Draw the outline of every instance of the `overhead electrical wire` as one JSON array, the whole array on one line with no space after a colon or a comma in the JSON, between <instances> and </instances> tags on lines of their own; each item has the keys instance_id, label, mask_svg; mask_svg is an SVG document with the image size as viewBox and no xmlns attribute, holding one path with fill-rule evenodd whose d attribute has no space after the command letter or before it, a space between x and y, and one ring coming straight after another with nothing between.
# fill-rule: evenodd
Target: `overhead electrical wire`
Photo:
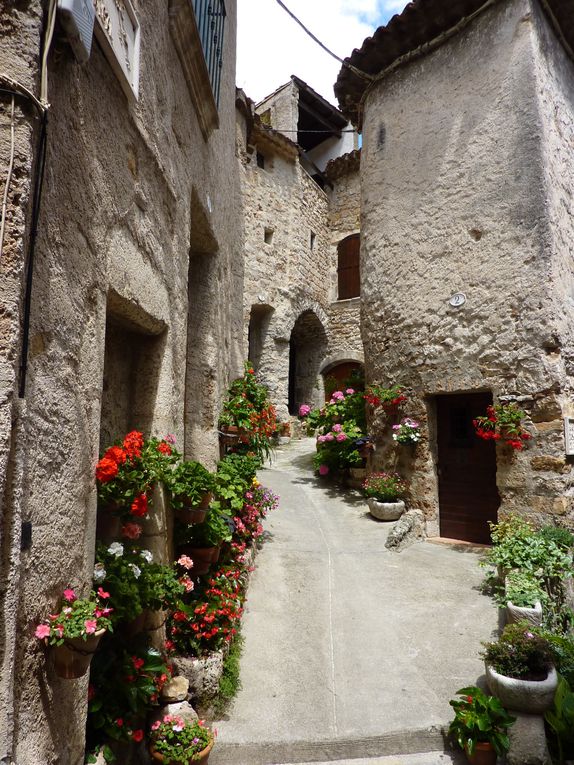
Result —
<instances>
[{"instance_id":1,"label":"overhead electrical wire","mask_svg":"<svg viewBox=\"0 0 574 765\"><path fill-rule=\"evenodd\" d=\"M366 80L371 81L375 78L373 75L363 72L347 61L343 59L333 52L303 24L303 22L280 0L276 0L279 6L304 30L306 34L328 54L356 75Z\"/></svg>"}]
</instances>

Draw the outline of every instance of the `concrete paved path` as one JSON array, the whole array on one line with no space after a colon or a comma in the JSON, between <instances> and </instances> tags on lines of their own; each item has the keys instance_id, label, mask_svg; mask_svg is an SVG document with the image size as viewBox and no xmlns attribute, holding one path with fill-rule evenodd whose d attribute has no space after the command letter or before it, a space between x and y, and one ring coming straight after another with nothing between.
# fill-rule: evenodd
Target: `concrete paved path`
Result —
<instances>
[{"instance_id":1,"label":"concrete paved path","mask_svg":"<svg viewBox=\"0 0 574 765\"><path fill-rule=\"evenodd\" d=\"M497 609L477 589L482 576L475 550L425 542L398 554L383 547L391 525L372 520L359 493L344 493L312 477L313 440L306 439L282 448L271 468L261 471L260 480L281 495L281 505L266 521L267 540L257 559L257 568L251 580L243 629L245 643L241 666L241 689L227 719L218 722L219 738L212 755L213 765L268 765L272 763L343 762L394 755L444 751L441 730L453 717L448 702L460 686L475 684L484 669L478 656L481 640L489 640L497 628ZM452 755L437 755L404 761L404 765L433 765L455 762ZM392 757L388 760L369 759L370 764L402 762Z\"/></svg>"}]
</instances>

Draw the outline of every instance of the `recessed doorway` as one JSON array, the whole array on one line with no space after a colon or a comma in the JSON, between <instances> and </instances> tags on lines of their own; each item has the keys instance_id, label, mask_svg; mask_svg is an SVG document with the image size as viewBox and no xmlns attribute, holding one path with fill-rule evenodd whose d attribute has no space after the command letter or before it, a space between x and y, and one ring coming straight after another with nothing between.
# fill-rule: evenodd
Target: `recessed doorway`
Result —
<instances>
[{"instance_id":1,"label":"recessed doorway","mask_svg":"<svg viewBox=\"0 0 574 765\"><path fill-rule=\"evenodd\" d=\"M492 394L487 392L436 396L437 426L437 442L440 533L442 537L487 544L491 542L488 521L497 522L500 499L496 483L496 451L494 442L481 440L476 436L472 422L474 418L485 413L487 406L492 405Z\"/></svg>"}]
</instances>

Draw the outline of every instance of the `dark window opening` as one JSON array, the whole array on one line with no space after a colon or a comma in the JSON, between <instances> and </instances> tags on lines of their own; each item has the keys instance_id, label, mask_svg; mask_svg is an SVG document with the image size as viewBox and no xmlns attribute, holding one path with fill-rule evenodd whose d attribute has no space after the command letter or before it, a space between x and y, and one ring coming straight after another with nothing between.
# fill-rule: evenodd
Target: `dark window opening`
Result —
<instances>
[{"instance_id":1,"label":"dark window opening","mask_svg":"<svg viewBox=\"0 0 574 765\"><path fill-rule=\"evenodd\" d=\"M272 244L273 240L274 230L269 228L265 228L264 233L264 240L266 244Z\"/></svg>"},{"instance_id":2,"label":"dark window opening","mask_svg":"<svg viewBox=\"0 0 574 765\"><path fill-rule=\"evenodd\" d=\"M338 300L348 299L360 296L360 234L355 234L341 241L338 246Z\"/></svg>"},{"instance_id":3,"label":"dark window opening","mask_svg":"<svg viewBox=\"0 0 574 765\"><path fill-rule=\"evenodd\" d=\"M257 151L256 156L257 167L264 169L265 167L265 157L261 152Z\"/></svg>"},{"instance_id":4,"label":"dark window opening","mask_svg":"<svg viewBox=\"0 0 574 765\"><path fill-rule=\"evenodd\" d=\"M310 249L313 250L315 245L316 238L316 234L313 232L311 232L310 237Z\"/></svg>"}]
</instances>

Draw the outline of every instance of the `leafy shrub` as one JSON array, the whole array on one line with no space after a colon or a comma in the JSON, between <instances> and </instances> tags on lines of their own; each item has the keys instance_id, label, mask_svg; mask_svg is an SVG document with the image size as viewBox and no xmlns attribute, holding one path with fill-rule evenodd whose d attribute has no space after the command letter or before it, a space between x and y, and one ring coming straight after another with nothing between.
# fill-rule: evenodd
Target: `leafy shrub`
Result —
<instances>
[{"instance_id":1,"label":"leafy shrub","mask_svg":"<svg viewBox=\"0 0 574 765\"><path fill-rule=\"evenodd\" d=\"M514 624L508 624L504 629L498 641L483 644L485 649L481 654L485 661L490 665L500 674L513 678L532 680L544 679L555 660L555 655L553 647L540 630L525 622L521 622Z\"/></svg>"},{"instance_id":2,"label":"leafy shrub","mask_svg":"<svg viewBox=\"0 0 574 765\"><path fill-rule=\"evenodd\" d=\"M510 601L514 605L520 607L528 607L533 608L537 601L543 603L548 597L541 587L539 581L531 574L517 570L513 570L507 575L506 582L504 601Z\"/></svg>"},{"instance_id":3,"label":"leafy shrub","mask_svg":"<svg viewBox=\"0 0 574 765\"><path fill-rule=\"evenodd\" d=\"M551 709L545 713L545 719L553 735L549 737L550 741L551 751L562 765L566 759L571 760L574 756L574 691L565 678L561 676Z\"/></svg>"},{"instance_id":4,"label":"leafy shrub","mask_svg":"<svg viewBox=\"0 0 574 765\"><path fill-rule=\"evenodd\" d=\"M539 534L545 539L552 542L560 548L566 551L574 549L574 534L566 528L550 525L546 525L541 528Z\"/></svg>"},{"instance_id":5,"label":"leafy shrub","mask_svg":"<svg viewBox=\"0 0 574 765\"><path fill-rule=\"evenodd\" d=\"M166 478L166 483L171 495L171 506L176 509L181 508L188 504L195 507L200 504L205 494L213 491L215 482L214 475L198 462L194 461L186 461L179 464Z\"/></svg>"}]
</instances>

